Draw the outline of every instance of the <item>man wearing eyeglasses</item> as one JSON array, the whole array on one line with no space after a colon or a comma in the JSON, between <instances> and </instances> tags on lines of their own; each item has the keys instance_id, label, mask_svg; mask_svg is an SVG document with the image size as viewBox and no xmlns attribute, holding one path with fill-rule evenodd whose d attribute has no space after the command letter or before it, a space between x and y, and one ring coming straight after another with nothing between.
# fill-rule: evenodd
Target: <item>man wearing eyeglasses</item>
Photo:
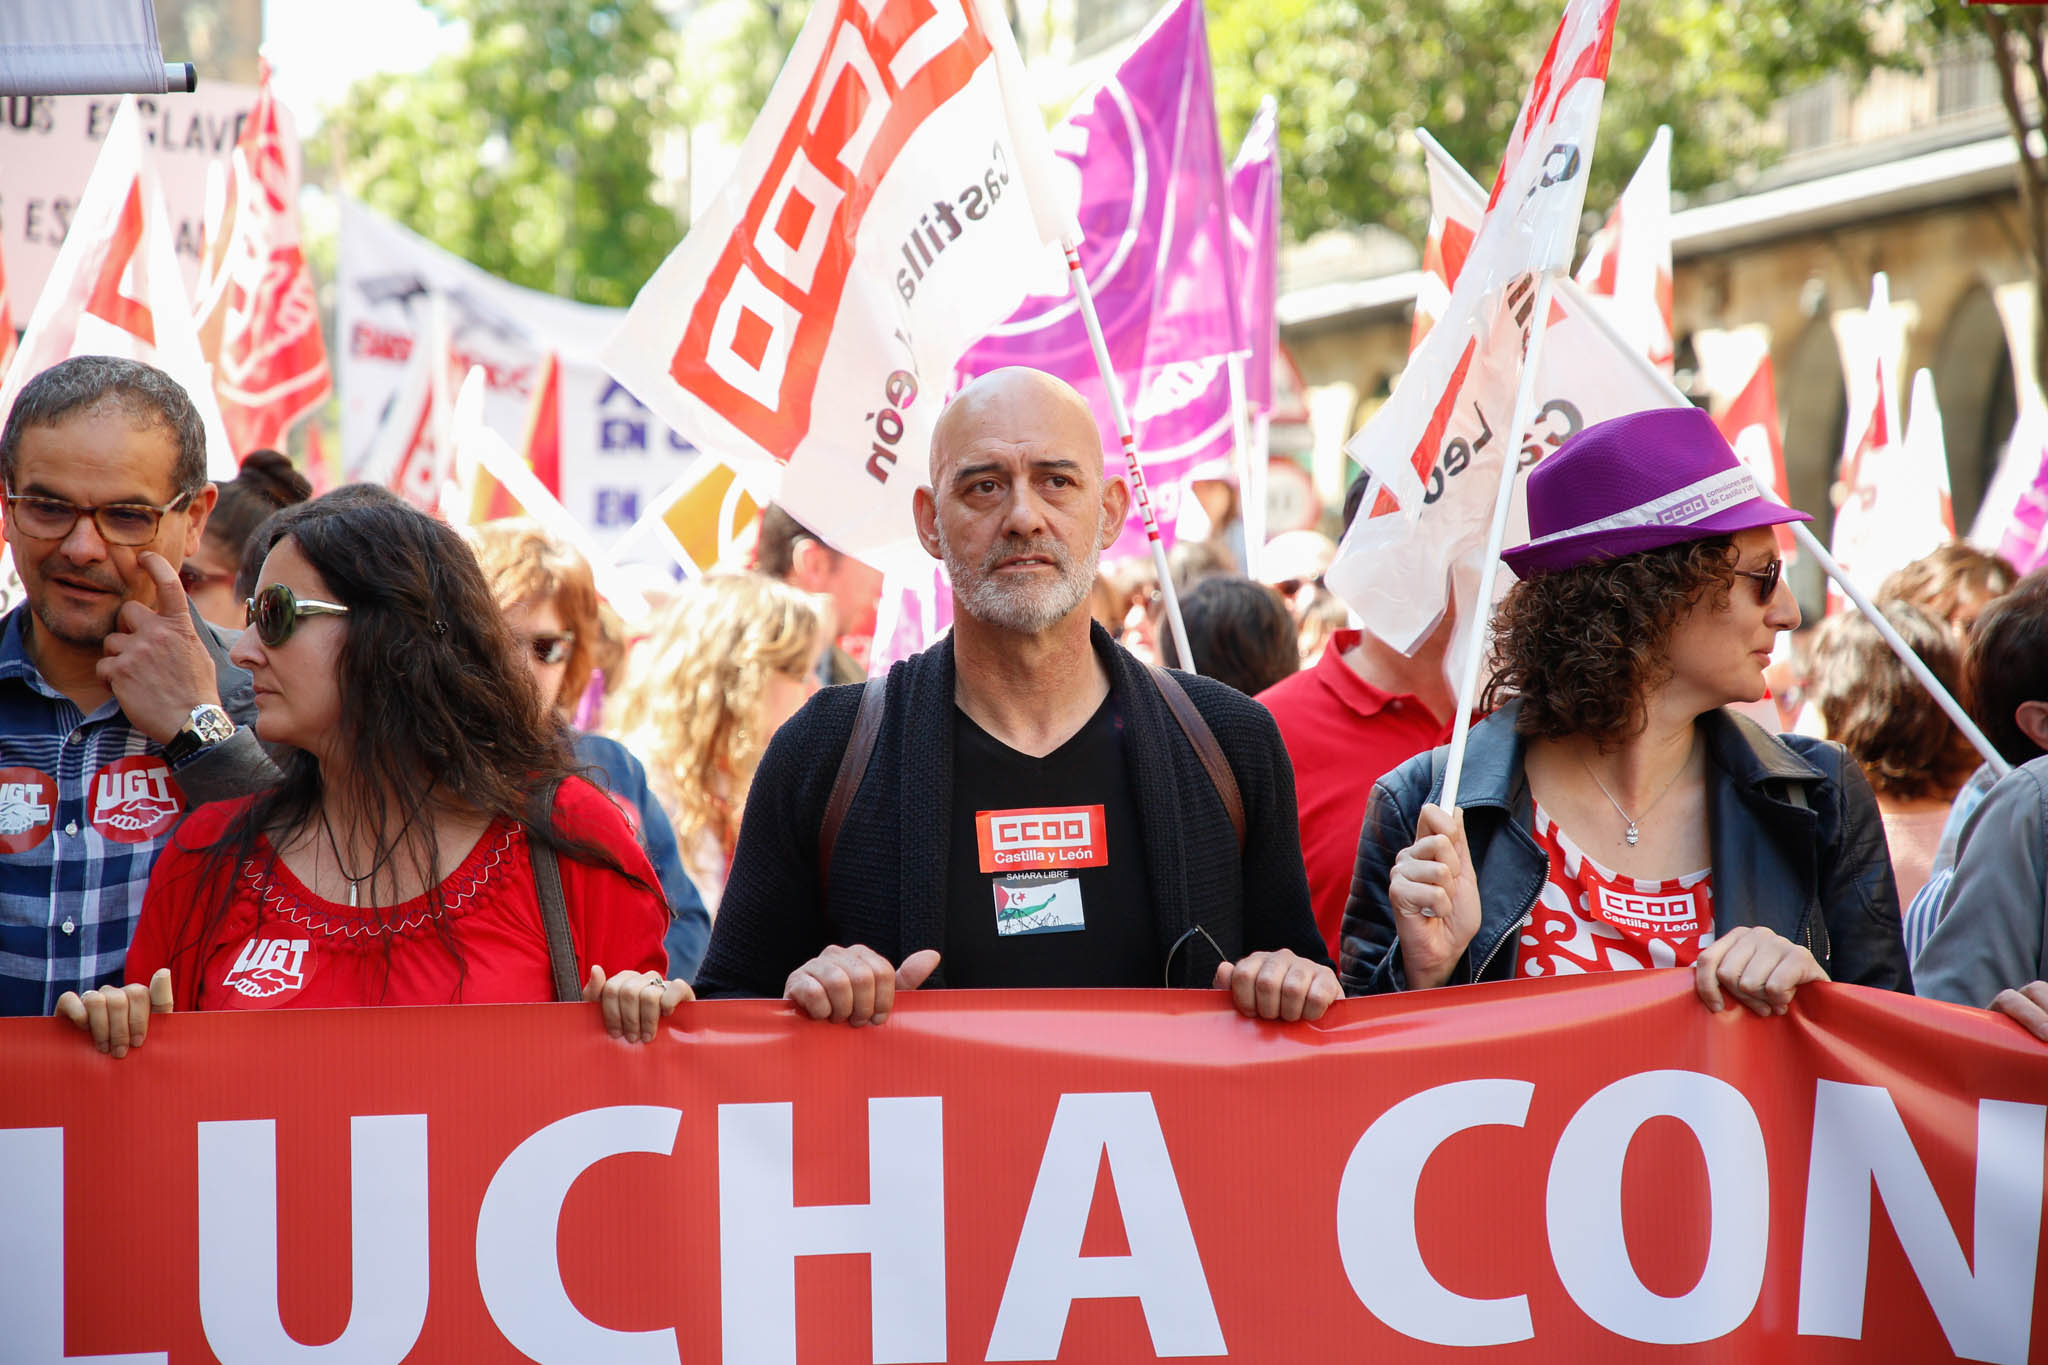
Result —
<instances>
[{"instance_id":1,"label":"man wearing eyeglasses","mask_svg":"<svg viewBox=\"0 0 2048 1365\"><path fill-rule=\"evenodd\" d=\"M24 385L0 433L0 482L4 482L4 535L27 599L0 620L0 1014L49 1014L62 993L117 982L154 858L186 809L255 789L275 775L248 725L255 715L250 678L226 659L230 638L192 612L178 580L179 565L198 545L217 492L207 479L203 428L188 394L170 377L145 363L84 355L54 365Z\"/></svg>"}]
</instances>

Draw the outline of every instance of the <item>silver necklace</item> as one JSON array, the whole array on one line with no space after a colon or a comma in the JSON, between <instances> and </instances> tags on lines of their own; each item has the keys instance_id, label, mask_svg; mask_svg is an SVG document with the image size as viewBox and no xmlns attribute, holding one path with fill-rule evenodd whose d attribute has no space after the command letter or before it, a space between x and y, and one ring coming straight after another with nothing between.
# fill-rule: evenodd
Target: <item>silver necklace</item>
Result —
<instances>
[{"instance_id":1,"label":"silver necklace","mask_svg":"<svg viewBox=\"0 0 2048 1365\"><path fill-rule=\"evenodd\" d=\"M1581 764L1602 794L1624 821L1626 826L1625 838L1627 845L1636 846L1639 841L1638 819L1629 815L1621 806L1581 754ZM1678 779L1687 769L1698 740L1696 735L1692 747L1688 749L1687 757L1666 785L1643 811L1641 818L1646 819L1673 787Z\"/></svg>"}]
</instances>

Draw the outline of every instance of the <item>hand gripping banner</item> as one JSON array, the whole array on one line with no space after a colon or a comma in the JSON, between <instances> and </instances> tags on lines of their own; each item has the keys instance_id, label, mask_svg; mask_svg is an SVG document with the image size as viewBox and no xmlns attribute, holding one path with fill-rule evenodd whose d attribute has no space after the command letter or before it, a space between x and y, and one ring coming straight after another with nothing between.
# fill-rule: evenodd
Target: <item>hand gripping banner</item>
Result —
<instances>
[{"instance_id":1,"label":"hand gripping banner","mask_svg":"<svg viewBox=\"0 0 2048 1365\"><path fill-rule=\"evenodd\" d=\"M552 1005L161 1016L144 1047L114 1062L59 1020L0 1020L0 1358L30 1362L722 1362L1155 1361L2026 1361L2047 1351L2040 1258L2048 1052L2002 1016L1844 986L1806 986L1787 1017L1706 1012L1683 971L1502 984L1341 1003L1319 1024L1257 1024L1206 992L938 992L902 998L886 1026L858 1030L799 1021L780 1001L685 1005L649 1046L609 1040L590 1007Z\"/></svg>"}]
</instances>

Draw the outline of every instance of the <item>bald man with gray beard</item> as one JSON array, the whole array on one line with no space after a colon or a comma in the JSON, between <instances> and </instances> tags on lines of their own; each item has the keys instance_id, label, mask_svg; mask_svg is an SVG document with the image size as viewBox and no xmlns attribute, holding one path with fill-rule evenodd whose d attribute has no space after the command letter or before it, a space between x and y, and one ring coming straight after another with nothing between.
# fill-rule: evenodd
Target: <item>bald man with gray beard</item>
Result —
<instances>
[{"instance_id":1,"label":"bald man with gray beard","mask_svg":"<svg viewBox=\"0 0 2048 1365\"><path fill-rule=\"evenodd\" d=\"M729 881L697 985L700 996L785 996L811 1017L863 1025L886 1021L898 990L933 988L1206 986L1226 990L1244 1014L1269 1019L1316 1019L1342 993L1313 920L1299 846L1291 769L1275 725L1263 707L1225 686L1197 675L1148 669L1091 620L1087 602L1100 553L1122 529L1130 498L1123 479L1105 476L1099 429L1084 399L1067 384L1033 369L1007 368L972 382L941 413L932 442L929 482L914 494L916 532L926 551L946 564L955 595L952 634L868 684L823 690L775 735L753 781Z\"/></svg>"}]
</instances>

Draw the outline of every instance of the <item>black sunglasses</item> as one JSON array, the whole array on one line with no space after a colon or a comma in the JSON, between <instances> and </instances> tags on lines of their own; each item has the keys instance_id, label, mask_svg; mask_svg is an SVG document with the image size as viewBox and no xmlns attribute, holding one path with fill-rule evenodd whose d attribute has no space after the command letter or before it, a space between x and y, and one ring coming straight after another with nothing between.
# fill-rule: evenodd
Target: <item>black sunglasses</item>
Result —
<instances>
[{"instance_id":1,"label":"black sunglasses","mask_svg":"<svg viewBox=\"0 0 2048 1365\"><path fill-rule=\"evenodd\" d=\"M350 609L343 605L299 599L284 584L270 584L245 602L247 625L254 629L264 646L275 648L283 645L291 636L301 618L322 615L346 615Z\"/></svg>"},{"instance_id":2,"label":"black sunglasses","mask_svg":"<svg viewBox=\"0 0 2048 1365\"><path fill-rule=\"evenodd\" d=\"M1773 558L1762 570L1733 570L1737 575L1751 579L1757 586L1758 601L1760 605L1768 605L1781 579L1783 568L1783 559Z\"/></svg>"},{"instance_id":3,"label":"black sunglasses","mask_svg":"<svg viewBox=\"0 0 2048 1365\"><path fill-rule=\"evenodd\" d=\"M572 631L554 634L539 634L528 637L527 642L537 663L545 665L557 665L567 661L572 651L576 637Z\"/></svg>"}]
</instances>

